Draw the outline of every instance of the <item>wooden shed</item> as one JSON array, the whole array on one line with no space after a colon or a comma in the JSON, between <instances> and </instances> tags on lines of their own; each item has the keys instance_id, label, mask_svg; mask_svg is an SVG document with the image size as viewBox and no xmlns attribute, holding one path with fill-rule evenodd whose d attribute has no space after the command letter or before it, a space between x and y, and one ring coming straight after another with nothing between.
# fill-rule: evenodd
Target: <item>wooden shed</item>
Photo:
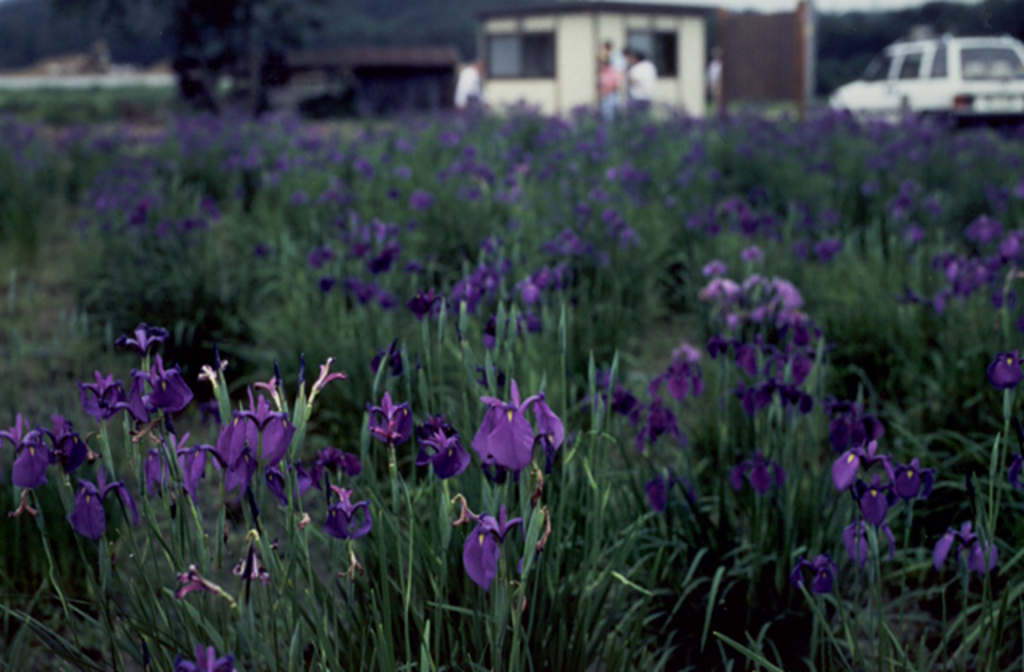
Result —
<instances>
[{"instance_id":1,"label":"wooden shed","mask_svg":"<svg viewBox=\"0 0 1024 672\"><path fill-rule=\"evenodd\" d=\"M486 66L485 98L488 105L498 108L519 103L535 106L546 114L565 114L580 106L595 106L598 101L597 62L603 42L610 41L617 52L629 46L647 54L659 71L652 102L656 105L680 109L694 116L703 116L705 109L706 45L706 23L713 10L702 6L664 3L566 1L489 10L479 14L479 49Z\"/></svg>"},{"instance_id":2,"label":"wooden shed","mask_svg":"<svg viewBox=\"0 0 1024 672\"><path fill-rule=\"evenodd\" d=\"M277 95L278 99L290 98L298 100L333 94L345 87L351 90L355 111L362 115L373 116L415 111L428 111L451 107L459 56L456 48L448 45L418 47L349 47L311 50L289 53L286 58L284 81L288 84ZM275 105L287 107L287 102Z\"/></svg>"}]
</instances>

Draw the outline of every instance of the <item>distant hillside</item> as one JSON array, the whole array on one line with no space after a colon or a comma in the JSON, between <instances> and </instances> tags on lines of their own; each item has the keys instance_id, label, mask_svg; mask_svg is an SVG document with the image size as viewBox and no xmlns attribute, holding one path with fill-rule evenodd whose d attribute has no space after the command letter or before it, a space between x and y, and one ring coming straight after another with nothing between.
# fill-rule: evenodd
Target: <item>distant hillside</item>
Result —
<instances>
[{"instance_id":1,"label":"distant hillside","mask_svg":"<svg viewBox=\"0 0 1024 672\"><path fill-rule=\"evenodd\" d=\"M168 57L173 50L173 41L166 31L167 19L154 5L146 2L138 2L133 16L115 26L95 11L77 11L72 15L57 15L47 0L8 0L0 4L0 69L22 67L44 58L63 54L84 52L98 39L105 39L115 61L147 65Z\"/></svg>"}]
</instances>

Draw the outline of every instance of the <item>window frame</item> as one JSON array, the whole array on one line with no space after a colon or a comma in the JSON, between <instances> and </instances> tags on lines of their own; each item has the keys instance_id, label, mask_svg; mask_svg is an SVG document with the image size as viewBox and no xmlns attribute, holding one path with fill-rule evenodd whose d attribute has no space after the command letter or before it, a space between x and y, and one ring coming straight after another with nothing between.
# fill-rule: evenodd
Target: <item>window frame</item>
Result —
<instances>
[{"instance_id":1,"label":"window frame","mask_svg":"<svg viewBox=\"0 0 1024 672\"><path fill-rule=\"evenodd\" d=\"M558 80L558 49L557 30L520 30L513 32L501 32L489 33L485 35L486 49L486 79L500 81L514 81L518 80L535 81ZM533 36L550 36L552 47L551 75L529 75L523 74L526 60L525 53L525 38ZM518 40L520 45L518 74L512 75L495 75L492 70L492 42L496 39L513 38Z\"/></svg>"},{"instance_id":2,"label":"window frame","mask_svg":"<svg viewBox=\"0 0 1024 672\"><path fill-rule=\"evenodd\" d=\"M670 73L665 69L658 67L658 63L654 59L654 53L647 54L648 58L656 65L658 79L675 79L679 78L680 64L679 51L680 45L679 30L661 30L654 28L648 29L631 29L627 30L625 45L629 47L631 35L650 35L652 38L652 46L656 43L658 36L670 36L674 39L675 45L672 61L673 71Z\"/></svg>"},{"instance_id":3,"label":"window frame","mask_svg":"<svg viewBox=\"0 0 1024 672\"><path fill-rule=\"evenodd\" d=\"M950 77L950 59L952 50L948 48L946 42L941 42L933 50L927 79L932 80L948 80ZM937 71L940 63L942 64L941 73Z\"/></svg>"}]
</instances>

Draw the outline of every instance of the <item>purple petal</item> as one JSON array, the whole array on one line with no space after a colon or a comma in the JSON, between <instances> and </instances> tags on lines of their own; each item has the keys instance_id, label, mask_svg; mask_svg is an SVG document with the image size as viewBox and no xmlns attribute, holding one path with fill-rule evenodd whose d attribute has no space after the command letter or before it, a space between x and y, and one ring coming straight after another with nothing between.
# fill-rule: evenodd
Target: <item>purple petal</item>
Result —
<instances>
[{"instance_id":1,"label":"purple petal","mask_svg":"<svg viewBox=\"0 0 1024 672\"><path fill-rule=\"evenodd\" d=\"M75 531L82 536L90 539L97 540L102 536L105 529L105 514L99 492L92 483L82 481L76 495L74 509L67 518Z\"/></svg>"},{"instance_id":2,"label":"purple petal","mask_svg":"<svg viewBox=\"0 0 1024 672\"><path fill-rule=\"evenodd\" d=\"M467 538L463 550L463 562L467 573L474 582L486 591L489 587L491 582L496 577L500 550L500 546L491 534L478 525Z\"/></svg>"},{"instance_id":3,"label":"purple petal","mask_svg":"<svg viewBox=\"0 0 1024 672\"><path fill-rule=\"evenodd\" d=\"M860 458L852 449L844 453L834 462L832 470L833 481L837 489L841 492L850 488L853 483L860 465Z\"/></svg>"},{"instance_id":4,"label":"purple petal","mask_svg":"<svg viewBox=\"0 0 1024 672\"><path fill-rule=\"evenodd\" d=\"M292 439L297 430L286 418L282 417L270 420L263 433L262 458L265 463L271 466L276 466L285 457Z\"/></svg>"},{"instance_id":5,"label":"purple petal","mask_svg":"<svg viewBox=\"0 0 1024 672\"><path fill-rule=\"evenodd\" d=\"M945 562L951 550L955 537L955 533L950 527L936 544L933 553L933 562L934 566L938 571Z\"/></svg>"}]
</instances>

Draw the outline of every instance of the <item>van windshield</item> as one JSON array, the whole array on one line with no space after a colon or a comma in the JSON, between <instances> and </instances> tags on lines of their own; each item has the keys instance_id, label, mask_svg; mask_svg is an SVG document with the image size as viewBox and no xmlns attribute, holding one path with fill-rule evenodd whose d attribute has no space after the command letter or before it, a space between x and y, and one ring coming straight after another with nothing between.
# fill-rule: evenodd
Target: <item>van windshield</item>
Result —
<instances>
[{"instance_id":1,"label":"van windshield","mask_svg":"<svg viewBox=\"0 0 1024 672\"><path fill-rule=\"evenodd\" d=\"M862 81L873 81L886 80L893 60L891 55L878 55L868 65L861 77Z\"/></svg>"},{"instance_id":2,"label":"van windshield","mask_svg":"<svg viewBox=\"0 0 1024 672\"><path fill-rule=\"evenodd\" d=\"M961 51L961 62L962 76L964 80L991 80L1024 79L1024 65L1016 52L1008 48L966 48Z\"/></svg>"}]
</instances>

